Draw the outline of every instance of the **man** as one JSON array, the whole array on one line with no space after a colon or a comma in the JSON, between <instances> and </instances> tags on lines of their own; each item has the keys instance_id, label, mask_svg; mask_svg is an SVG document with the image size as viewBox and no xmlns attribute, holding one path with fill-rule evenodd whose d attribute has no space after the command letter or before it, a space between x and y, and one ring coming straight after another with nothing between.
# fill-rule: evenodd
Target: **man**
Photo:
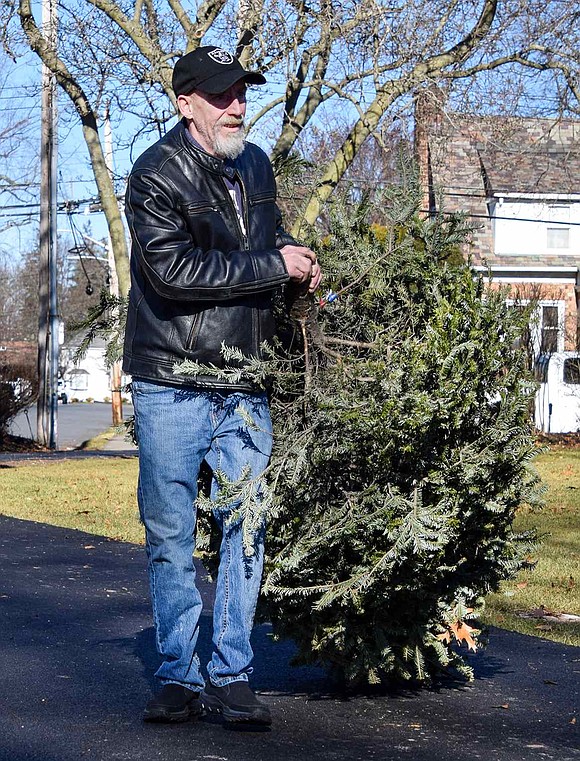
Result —
<instances>
[{"instance_id":1,"label":"man","mask_svg":"<svg viewBox=\"0 0 580 761\"><path fill-rule=\"evenodd\" d=\"M213 654L207 668L209 680L202 678L196 646L202 602L196 586L193 561L198 473L203 461L235 482L244 473L257 479L267 465L271 451L271 424L266 396L247 381L227 383L210 376L190 376L174 372L174 367L186 358L223 368L222 345L238 348L245 357L259 356L261 344L273 336L272 298L275 292L290 281L314 291L322 278L315 254L292 239L281 226L271 165L262 150L243 139L247 84L265 84L262 74L247 71L228 51L208 45L182 57L175 66L172 83L183 120L137 159L129 179L126 209L132 240L131 269L132 280L125 340L124 371L133 375L133 395L140 464L138 502L145 529L156 640L162 663L156 674L162 687L145 708L145 721L183 721L206 710L218 711L229 721L271 722L269 709L248 687L253 654L249 642L263 565L263 539L259 539L253 557L244 557L240 522L225 522L223 510L214 512L222 534L213 618ZM250 427L240 408L248 410L256 424Z\"/></svg>"}]
</instances>

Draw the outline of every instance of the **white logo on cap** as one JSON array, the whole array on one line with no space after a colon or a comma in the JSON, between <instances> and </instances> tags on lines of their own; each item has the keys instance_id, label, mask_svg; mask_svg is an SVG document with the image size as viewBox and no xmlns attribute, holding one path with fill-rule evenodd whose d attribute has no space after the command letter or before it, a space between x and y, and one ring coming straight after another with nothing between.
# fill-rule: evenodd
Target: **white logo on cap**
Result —
<instances>
[{"instance_id":1,"label":"white logo on cap","mask_svg":"<svg viewBox=\"0 0 580 761\"><path fill-rule=\"evenodd\" d=\"M216 62L220 64L231 64L234 60L233 56L228 51L218 48L217 48L208 53L209 57Z\"/></svg>"}]
</instances>

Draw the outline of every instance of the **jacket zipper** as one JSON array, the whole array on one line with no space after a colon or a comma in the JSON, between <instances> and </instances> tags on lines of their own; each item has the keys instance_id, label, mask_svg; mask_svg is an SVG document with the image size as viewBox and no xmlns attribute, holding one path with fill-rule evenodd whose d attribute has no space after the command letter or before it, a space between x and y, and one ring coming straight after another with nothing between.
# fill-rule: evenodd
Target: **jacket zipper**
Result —
<instances>
[{"instance_id":1,"label":"jacket zipper","mask_svg":"<svg viewBox=\"0 0 580 761\"><path fill-rule=\"evenodd\" d=\"M249 219L247 211L248 208L246 190L242 180L238 173L236 173L236 180L240 186L242 207L241 212L244 222L246 233L244 233L240 224L238 213L236 206L223 177L220 177L226 191L226 195L234 212L235 221L243 246L243 250L249 250L249 239L247 233L249 226ZM259 320L257 307L251 311L252 317L252 329L256 354L259 354L260 338ZM253 300L257 299L254 295Z\"/></svg>"},{"instance_id":2,"label":"jacket zipper","mask_svg":"<svg viewBox=\"0 0 580 761\"><path fill-rule=\"evenodd\" d=\"M216 206L207 205L185 204L183 208L185 208L188 212L199 213L210 211L217 211Z\"/></svg>"},{"instance_id":3,"label":"jacket zipper","mask_svg":"<svg viewBox=\"0 0 580 761\"><path fill-rule=\"evenodd\" d=\"M233 209L235 222L242 245L243 250L249 250L249 242L247 234L244 233L240 224L237 210L226 183L223 177L219 177L222 183L226 192L226 197L232 209ZM242 208L241 213L243 217L246 230L248 230L248 221L246 195L245 187L239 175L236 174L236 181L239 182L241 192Z\"/></svg>"},{"instance_id":4,"label":"jacket zipper","mask_svg":"<svg viewBox=\"0 0 580 761\"><path fill-rule=\"evenodd\" d=\"M254 196L249 202L249 206L256 206L262 204L262 203L275 202L275 195L272 193L266 193Z\"/></svg>"}]
</instances>

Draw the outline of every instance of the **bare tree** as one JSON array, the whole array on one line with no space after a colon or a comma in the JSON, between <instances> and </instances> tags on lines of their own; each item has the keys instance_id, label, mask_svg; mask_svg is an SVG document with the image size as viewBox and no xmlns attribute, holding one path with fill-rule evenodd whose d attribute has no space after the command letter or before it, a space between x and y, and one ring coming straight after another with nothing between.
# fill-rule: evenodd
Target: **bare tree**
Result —
<instances>
[{"instance_id":1,"label":"bare tree","mask_svg":"<svg viewBox=\"0 0 580 761\"><path fill-rule=\"evenodd\" d=\"M250 124L274 124L272 158L281 161L298 149L305 133L319 125L321 113L349 113L349 127L318 171L293 230L299 236L320 217L321 211L371 135L378 136L388 121L408 108L416 92L437 83L450 91L481 108L487 94L496 109L499 92L510 108L521 108L525 97L557 96L563 109L577 109L579 90L580 13L575 0L546 3L541 0L355 0L255 0L202 0L192 9L177 0L62 0L58 53L50 49L33 15L31 0L8 0L4 7L18 16L26 41L55 74L80 118L103 208L109 226L122 290L128 286L126 245L113 183L106 170L97 117L105 101L139 117L142 129L163 132L165 123L174 115L170 78L175 57L211 41L236 50L245 62L269 74L270 87L255 93L259 107Z\"/></svg>"},{"instance_id":2,"label":"bare tree","mask_svg":"<svg viewBox=\"0 0 580 761\"><path fill-rule=\"evenodd\" d=\"M25 97L27 93L13 84L11 63L4 51L0 49L0 205L3 211L0 220L0 232L5 233L9 229L29 222L25 212L30 208L30 215L34 213L32 209L38 197L38 177L36 163L34 159L35 151L31 149L36 137L35 125L32 113L32 103ZM0 248L7 249L6 240L8 236L4 235L0 241Z\"/></svg>"}]
</instances>

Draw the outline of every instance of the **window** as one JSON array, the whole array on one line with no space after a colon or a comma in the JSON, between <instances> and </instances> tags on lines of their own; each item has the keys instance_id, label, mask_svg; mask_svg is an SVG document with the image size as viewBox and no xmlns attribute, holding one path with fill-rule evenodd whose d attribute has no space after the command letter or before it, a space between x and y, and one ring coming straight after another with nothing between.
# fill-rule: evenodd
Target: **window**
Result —
<instances>
[{"instance_id":1,"label":"window","mask_svg":"<svg viewBox=\"0 0 580 761\"><path fill-rule=\"evenodd\" d=\"M541 306L541 330L540 353L553 353L558 351L559 318L557 306Z\"/></svg>"},{"instance_id":2,"label":"window","mask_svg":"<svg viewBox=\"0 0 580 761\"><path fill-rule=\"evenodd\" d=\"M559 226L557 227L547 228L547 248L552 249L568 249L570 246L570 228Z\"/></svg>"},{"instance_id":3,"label":"window","mask_svg":"<svg viewBox=\"0 0 580 761\"><path fill-rule=\"evenodd\" d=\"M78 369L79 370L72 370L68 375L67 380L70 386L71 390L83 391L88 389L88 381L89 375L86 371Z\"/></svg>"},{"instance_id":4,"label":"window","mask_svg":"<svg viewBox=\"0 0 580 761\"><path fill-rule=\"evenodd\" d=\"M529 327L529 332L524 332L519 345L527 346L532 365L536 362L541 354L551 354L564 351L565 304L563 300L545 300L535 302L535 307L532 312ZM512 300L508 299L507 304L514 309L520 309L529 308L530 302L525 299Z\"/></svg>"},{"instance_id":5,"label":"window","mask_svg":"<svg viewBox=\"0 0 580 761\"><path fill-rule=\"evenodd\" d=\"M572 358L564 360L563 377L564 383L576 385L580 385L580 358Z\"/></svg>"}]
</instances>

